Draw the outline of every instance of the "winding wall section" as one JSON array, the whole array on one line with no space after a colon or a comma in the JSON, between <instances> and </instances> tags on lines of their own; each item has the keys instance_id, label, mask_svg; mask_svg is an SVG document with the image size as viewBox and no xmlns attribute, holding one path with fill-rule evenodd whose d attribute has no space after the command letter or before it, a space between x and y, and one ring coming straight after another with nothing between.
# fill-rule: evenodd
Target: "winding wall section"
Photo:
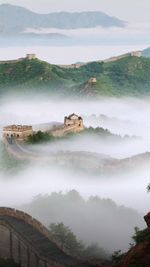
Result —
<instances>
[{"instance_id":1,"label":"winding wall section","mask_svg":"<svg viewBox=\"0 0 150 267\"><path fill-rule=\"evenodd\" d=\"M21 267L52 267L50 266L59 267L92 267L92 265L83 262L76 258L71 256L65 251L61 249L59 244L53 238L47 228L42 225L42 224L32 217L24 212L9 208L2 207L0 210L0 257L5 258L9 258L14 259L15 262L20 264Z\"/></svg>"},{"instance_id":2,"label":"winding wall section","mask_svg":"<svg viewBox=\"0 0 150 267\"><path fill-rule=\"evenodd\" d=\"M122 174L122 168L125 171L138 169L145 168L149 168L150 160L150 152L145 153L122 159L111 158L110 156L102 154L92 152L82 151L59 151L55 153L49 152L50 153L43 152L38 151L38 152L30 150L29 146L24 145L19 143L16 139L12 138L4 138L5 146L9 154L10 154L16 158L22 160L29 160L46 161L49 163L55 163L61 166L66 166L66 162L68 167L73 166L80 170L85 170L92 173L105 174L113 174L121 172Z\"/></svg>"}]
</instances>

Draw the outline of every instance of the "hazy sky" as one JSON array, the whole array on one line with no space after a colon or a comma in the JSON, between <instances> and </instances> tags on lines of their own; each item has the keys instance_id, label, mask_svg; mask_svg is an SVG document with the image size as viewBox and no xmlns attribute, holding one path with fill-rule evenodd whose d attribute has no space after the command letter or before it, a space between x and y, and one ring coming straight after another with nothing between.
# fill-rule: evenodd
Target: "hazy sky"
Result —
<instances>
[{"instance_id":1,"label":"hazy sky","mask_svg":"<svg viewBox=\"0 0 150 267\"><path fill-rule=\"evenodd\" d=\"M75 0L77 1L71 0L31 0L0 0L0 3L7 3L19 5L27 7L35 11L43 13L48 13L53 11L57 11L64 10L70 11L93 10L100 10L105 12L109 14L109 15L116 16L123 19L128 21L145 22L149 22L150 20L149 12L150 8L150 1L148 0Z\"/></svg>"}]
</instances>

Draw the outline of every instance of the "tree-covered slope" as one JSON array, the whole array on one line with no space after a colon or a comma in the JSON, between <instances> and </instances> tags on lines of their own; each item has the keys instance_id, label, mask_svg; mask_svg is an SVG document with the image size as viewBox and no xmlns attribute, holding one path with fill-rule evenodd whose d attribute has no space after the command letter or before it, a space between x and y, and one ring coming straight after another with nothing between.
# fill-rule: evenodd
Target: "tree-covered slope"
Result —
<instances>
[{"instance_id":1,"label":"tree-covered slope","mask_svg":"<svg viewBox=\"0 0 150 267\"><path fill-rule=\"evenodd\" d=\"M15 90L31 92L40 90L41 92L60 93L70 96L73 95L85 95L91 96L98 95L119 96L146 95L150 94L150 59L142 57L140 58L131 56L112 62L107 63L99 62L94 62L84 65L77 69L68 68L64 68L41 61L37 59L31 60L26 59L20 62L14 63L0 64L0 93L6 92L10 92ZM87 83L92 76L97 78L97 83Z\"/></svg>"},{"instance_id":2,"label":"tree-covered slope","mask_svg":"<svg viewBox=\"0 0 150 267\"><path fill-rule=\"evenodd\" d=\"M149 59L142 57L141 58L135 57L129 57L131 56L124 58L114 62L107 63L103 65L103 73L101 73L98 77L98 81L96 87L98 93L106 95L130 95L149 94L150 92L150 59Z\"/></svg>"},{"instance_id":3,"label":"tree-covered slope","mask_svg":"<svg viewBox=\"0 0 150 267\"><path fill-rule=\"evenodd\" d=\"M84 66L79 69L65 69L55 65L52 65L46 62L37 59L31 60L24 59L24 60L20 62L14 63L9 62L4 64L0 64L0 93L9 92L14 92L14 90L18 90L22 92L26 91L30 92L40 90L49 92L53 93L57 92L71 95L75 93L80 93L82 85L93 75L98 75L101 70L102 63L92 63L86 66Z\"/></svg>"},{"instance_id":4,"label":"tree-covered slope","mask_svg":"<svg viewBox=\"0 0 150 267\"><path fill-rule=\"evenodd\" d=\"M134 230L135 225L142 228L144 224L142 219L140 215L134 210L127 208L123 206L118 206L110 199L102 199L97 196L92 196L85 200L77 191L73 190L66 193L59 192L59 193L54 192L49 195L39 195L35 197L31 203L24 205L18 208L30 214L34 217L41 221L44 225L48 226L52 223L57 223L62 222L66 225L70 227L76 236L86 244L94 243L98 243L100 247L104 248L109 251L113 251L117 249L126 249L126 248L131 240L130 236L131 237Z\"/></svg>"}]
</instances>

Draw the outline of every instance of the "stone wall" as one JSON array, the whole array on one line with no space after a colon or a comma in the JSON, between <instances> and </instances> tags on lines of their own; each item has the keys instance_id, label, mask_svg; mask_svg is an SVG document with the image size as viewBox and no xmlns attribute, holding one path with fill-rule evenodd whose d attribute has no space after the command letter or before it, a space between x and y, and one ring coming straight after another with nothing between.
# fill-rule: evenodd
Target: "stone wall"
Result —
<instances>
[{"instance_id":1,"label":"stone wall","mask_svg":"<svg viewBox=\"0 0 150 267\"><path fill-rule=\"evenodd\" d=\"M52 262L48 259L47 259L38 253L34 247L32 243L28 242L29 241L22 236L12 227L7 218L7 216L21 220L27 224L27 225L31 225L34 229L36 229L45 237L46 237L55 244L59 249L59 245L54 239L51 235L47 228L41 224L41 223L24 212L9 208L1 207L0 210L0 258L8 259L8 258L12 259L17 263L18 263L23 267L49 267L53 266L56 267L60 267L65 266L54 261Z\"/></svg>"},{"instance_id":2,"label":"stone wall","mask_svg":"<svg viewBox=\"0 0 150 267\"><path fill-rule=\"evenodd\" d=\"M142 56L142 52L140 51L133 51L132 53L131 51L131 56L140 57Z\"/></svg>"},{"instance_id":3,"label":"stone wall","mask_svg":"<svg viewBox=\"0 0 150 267\"><path fill-rule=\"evenodd\" d=\"M66 65L59 65L59 67L66 69L78 69L82 66L87 64L74 63L76 64Z\"/></svg>"},{"instance_id":4,"label":"stone wall","mask_svg":"<svg viewBox=\"0 0 150 267\"><path fill-rule=\"evenodd\" d=\"M0 258L9 259L7 258L12 259L22 267L51 267L52 265L38 254L35 250L33 246L25 240L16 232L14 230L11 226L2 220L0 218Z\"/></svg>"},{"instance_id":5,"label":"stone wall","mask_svg":"<svg viewBox=\"0 0 150 267\"><path fill-rule=\"evenodd\" d=\"M9 138L13 137L17 139L24 140L25 140L31 135L33 135L33 130L31 129L32 130L20 131L19 130L17 131L18 130L14 131L4 130L3 132L3 136L7 138L7 137Z\"/></svg>"},{"instance_id":6,"label":"stone wall","mask_svg":"<svg viewBox=\"0 0 150 267\"><path fill-rule=\"evenodd\" d=\"M44 235L48 237L49 238L54 242L55 242L54 238L50 235L50 233L46 227L44 226L38 221L31 216L25 213L24 212L9 208L1 207L0 210L0 216L9 216L17 218L17 219L25 221L26 223L34 227L35 228Z\"/></svg>"},{"instance_id":7,"label":"stone wall","mask_svg":"<svg viewBox=\"0 0 150 267\"><path fill-rule=\"evenodd\" d=\"M33 218L29 215L21 211L10 208L1 207L0 210L0 257L4 259L12 259L22 267L85 267L94 267L90 264L85 262L75 256L72 256L63 249L61 247L54 239L51 235L47 228L43 226L40 222Z\"/></svg>"},{"instance_id":8,"label":"stone wall","mask_svg":"<svg viewBox=\"0 0 150 267\"><path fill-rule=\"evenodd\" d=\"M30 160L39 161L43 160L48 162L50 164L56 164L59 166L66 166L66 162L68 166L68 164L80 167L80 168L88 171L91 170L92 172L97 170L100 171L101 165L102 163L101 158L98 154L86 152L69 152L67 151L63 152L61 151L55 154L47 155L42 155L39 153L35 153L24 149L20 143L19 145L17 141L16 143L17 147L17 150L15 150L11 143L10 144L6 138L2 139L4 140L5 147L8 153L12 156L18 160ZM60 130L57 132L57 136L61 133Z\"/></svg>"},{"instance_id":9,"label":"stone wall","mask_svg":"<svg viewBox=\"0 0 150 267\"><path fill-rule=\"evenodd\" d=\"M33 130L32 126L22 125L9 125L11 126L7 126L3 128L3 136L7 138L7 137L9 138L13 137L17 139L20 139L25 140L28 136L33 135Z\"/></svg>"},{"instance_id":10,"label":"stone wall","mask_svg":"<svg viewBox=\"0 0 150 267\"><path fill-rule=\"evenodd\" d=\"M24 61L25 59L30 60L35 59L36 58L36 54L27 54L26 57L21 58L12 60L6 60L0 61L0 64L11 64L12 62L12 64Z\"/></svg>"},{"instance_id":11,"label":"stone wall","mask_svg":"<svg viewBox=\"0 0 150 267\"><path fill-rule=\"evenodd\" d=\"M85 129L84 126L82 117L80 117L74 113L69 116L64 118L64 124L62 125L57 128L57 127L49 133L56 137L60 137L69 133L75 133L83 131Z\"/></svg>"},{"instance_id":12,"label":"stone wall","mask_svg":"<svg viewBox=\"0 0 150 267\"><path fill-rule=\"evenodd\" d=\"M26 59L24 58L18 58L20 59L12 60L8 60L0 61L0 64L11 64L12 62L12 64L24 61Z\"/></svg>"},{"instance_id":13,"label":"stone wall","mask_svg":"<svg viewBox=\"0 0 150 267\"><path fill-rule=\"evenodd\" d=\"M26 59L30 60L35 59L36 59L36 54L27 54L26 57Z\"/></svg>"},{"instance_id":14,"label":"stone wall","mask_svg":"<svg viewBox=\"0 0 150 267\"><path fill-rule=\"evenodd\" d=\"M141 57L142 56L142 52L140 51L132 51L134 52L127 53L119 56L113 57L110 58L103 61L105 63L114 62L120 59L122 59L130 56L133 57Z\"/></svg>"},{"instance_id":15,"label":"stone wall","mask_svg":"<svg viewBox=\"0 0 150 267\"><path fill-rule=\"evenodd\" d=\"M69 133L75 133L80 132L84 130L84 126L83 125L79 126L75 125L71 125L69 126L60 128L57 130L52 131L51 134L55 137L60 137L65 135Z\"/></svg>"},{"instance_id":16,"label":"stone wall","mask_svg":"<svg viewBox=\"0 0 150 267\"><path fill-rule=\"evenodd\" d=\"M1 226L0 224L0 258L11 258L10 243L10 231L6 226L2 224Z\"/></svg>"}]
</instances>

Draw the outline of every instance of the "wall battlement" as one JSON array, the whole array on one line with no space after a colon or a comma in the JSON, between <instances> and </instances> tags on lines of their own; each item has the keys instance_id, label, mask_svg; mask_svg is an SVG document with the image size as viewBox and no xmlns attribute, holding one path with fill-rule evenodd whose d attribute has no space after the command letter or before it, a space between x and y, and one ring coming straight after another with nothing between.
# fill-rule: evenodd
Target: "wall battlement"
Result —
<instances>
[{"instance_id":1,"label":"wall battlement","mask_svg":"<svg viewBox=\"0 0 150 267\"><path fill-rule=\"evenodd\" d=\"M105 63L114 62L120 59L122 59L128 57L141 57L142 56L142 52L140 51L133 51L129 53L128 53L118 56L109 58L103 61Z\"/></svg>"},{"instance_id":2,"label":"wall battlement","mask_svg":"<svg viewBox=\"0 0 150 267\"><path fill-rule=\"evenodd\" d=\"M12 208L0 207L0 216L10 216L20 220L24 220L23 221L37 229L38 231L45 235L49 238L54 240L54 239L50 234L49 230L38 221L31 216L26 213Z\"/></svg>"},{"instance_id":3,"label":"wall battlement","mask_svg":"<svg viewBox=\"0 0 150 267\"><path fill-rule=\"evenodd\" d=\"M11 138L13 137L17 139L24 140L28 137L28 136L33 135L33 130L32 126L26 125L10 125L3 128L3 136L7 138Z\"/></svg>"},{"instance_id":4,"label":"wall battlement","mask_svg":"<svg viewBox=\"0 0 150 267\"><path fill-rule=\"evenodd\" d=\"M2 207L0 209L0 258L8 258L12 259L22 267L77 267L93 267L92 265L86 264L77 258L70 255L62 247L59 243L55 241L48 229L44 226L38 221L31 216L21 211L12 208Z\"/></svg>"},{"instance_id":5,"label":"wall battlement","mask_svg":"<svg viewBox=\"0 0 150 267\"><path fill-rule=\"evenodd\" d=\"M13 64L21 62L25 60L31 60L36 59L36 54L27 54L26 57L16 59L12 60L4 60L0 61L0 64Z\"/></svg>"}]
</instances>

